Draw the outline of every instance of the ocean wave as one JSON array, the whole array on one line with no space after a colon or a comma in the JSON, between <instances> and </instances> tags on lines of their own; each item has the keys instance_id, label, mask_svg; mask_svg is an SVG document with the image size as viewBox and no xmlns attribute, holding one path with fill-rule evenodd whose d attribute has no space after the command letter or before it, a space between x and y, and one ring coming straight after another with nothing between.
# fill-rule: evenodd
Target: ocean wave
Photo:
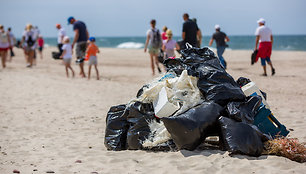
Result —
<instances>
[{"instance_id":1,"label":"ocean wave","mask_svg":"<svg viewBox=\"0 0 306 174\"><path fill-rule=\"evenodd\" d=\"M116 47L119 48L128 48L137 49L145 47L144 46L144 44L143 43L131 42L125 42L120 44Z\"/></svg>"}]
</instances>

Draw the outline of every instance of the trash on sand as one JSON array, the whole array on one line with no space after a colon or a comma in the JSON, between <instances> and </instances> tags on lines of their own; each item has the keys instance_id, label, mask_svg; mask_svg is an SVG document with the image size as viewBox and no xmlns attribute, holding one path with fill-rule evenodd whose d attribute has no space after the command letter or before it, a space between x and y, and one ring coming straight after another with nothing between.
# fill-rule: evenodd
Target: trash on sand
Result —
<instances>
[{"instance_id":1,"label":"trash on sand","mask_svg":"<svg viewBox=\"0 0 306 174\"><path fill-rule=\"evenodd\" d=\"M162 76L143 86L137 93L136 98L132 99L128 104L115 106L111 107L106 117L105 145L108 150L124 150L128 149L135 150L139 149L146 150L161 150L165 151L182 149L193 150L210 141L205 141L206 137L217 136L216 140L219 141L217 145L220 149L229 151L233 154L244 154L252 156L260 156L263 151L265 142L279 135L285 136L289 133L284 126L280 124L272 114L266 101L266 94L259 89L255 84L248 79L243 77L239 78L236 82L224 69L216 55L209 48L205 47L203 48L189 48L181 51L182 58L168 58L163 62L168 71ZM270 124L266 123L270 118ZM266 111L270 111L267 115ZM216 145L216 141L212 142Z\"/></svg>"},{"instance_id":2,"label":"trash on sand","mask_svg":"<svg viewBox=\"0 0 306 174\"><path fill-rule=\"evenodd\" d=\"M249 83L241 87L242 90L246 96L252 96L257 95L261 96L263 105L266 105L264 106L268 109L270 109L270 108L263 95L259 88L258 88L254 82L249 82Z\"/></svg>"},{"instance_id":3,"label":"trash on sand","mask_svg":"<svg viewBox=\"0 0 306 174\"><path fill-rule=\"evenodd\" d=\"M156 116L159 118L166 117L170 116L180 108L178 101L176 105L171 103L168 101L168 97L167 92L165 87L163 87L159 93L158 97L154 102L153 104L154 106L155 117Z\"/></svg>"}]
</instances>

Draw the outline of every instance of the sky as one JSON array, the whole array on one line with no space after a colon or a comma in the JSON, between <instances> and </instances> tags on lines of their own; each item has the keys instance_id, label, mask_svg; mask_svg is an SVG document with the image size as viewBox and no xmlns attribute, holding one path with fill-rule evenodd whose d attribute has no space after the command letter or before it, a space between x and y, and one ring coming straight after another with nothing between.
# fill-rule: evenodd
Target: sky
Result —
<instances>
[{"instance_id":1,"label":"sky","mask_svg":"<svg viewBox=\"0 0 306 174\"><path fill-rule=\"evenodd\" d=\"M183 13L188 13L191 18L197 18L198 25L204 36L210 36L214 31L214 27L217 23L221 26L221 30L225 32L229 35L253 35L258 24L255 22L261 17L266 19L266 25L271 28L274 35L296 35L301 34L306 35L306 0L257 0L253 1L247 0L209 0L126 0L0 0L0 22L5 28L12 27L13 33L18 37L20 37L26 24L30 23L38 27L44 37L57 37L57 32L54 24L59 23L66 29L69 36L73 36L72 26L67 24L67 18L72 15L78 20L84 21L91 36L145 36L146 32L150 27L149 23L151 19L156 19L157 23L157 28L161 29L165 25L172 30L175 36L180 36L181 34L183 20L182 17Z\"/></svg>"}]
</instances>

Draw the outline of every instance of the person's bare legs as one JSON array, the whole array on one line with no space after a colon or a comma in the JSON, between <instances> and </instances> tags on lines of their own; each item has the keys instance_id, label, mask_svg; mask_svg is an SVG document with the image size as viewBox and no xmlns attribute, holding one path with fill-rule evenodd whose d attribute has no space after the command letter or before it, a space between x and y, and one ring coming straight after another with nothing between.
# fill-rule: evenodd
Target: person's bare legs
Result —
<instances>
[{"instance_id":1,"label":"person's bare legs","mask_svg":"<svg viewBox=\"0 0 306 174\"><path fill-rule=\"evenodd\" d=\"M40 58L43 59L43 55L41 50L40 52L39 50Z\"/></svg>"},{"instance_id":2,"label":"person's bare legs","mask_svg":"<svg viewBox=\"0 0 306 174\"><path fill-rule=\"evenodd\" d=\"M0 53L2 65L3 68L7 67L6 66L6 52L5 51L1 51Z\"/></svg>"},{"instance_id":3,"label":"person's bare legs","mask_svg":"<svg viewBox=\"0 0 306 174\"><path fill-rule=\"evenodd\" d=\"M97 66L97 64L94 65L96 72L97 76L97 80L101 79L99 77L99 72Z\"/></svg>"},{"instance_id":4,"label":"person's bare legs","mask_svg":"<svg viewBox=\"0 0 306 174\"><path fill-rule=\"evenodd\" d=\"M30 68L33 64L34 54L34 50L30 50L28 53L28 60L29 66Z\"/></svg>"},{"instance_id":5,"label":"person's bare legs","mask_svg":"<svg viewBox=\"0 0 306 174\"><path fill-rule=\"evenodd\" d=\"M68 67L68 63L65 63L65 67L66 75L67 79L69 76Z\"/></svg>"},{"instance_id":6,"label":"person's bare legs","mask_svg":"<svg viewBox=\"0 0 306 174\"><path fill-rule=\"evenodd\" d=\"M264 72L263 76L267 76L266 69L266 65L263 65L263 68Z\"/></svg>"},{"instance_id":7,"label":"person's bare legs","mask_svg":"<svg viewBox=\"0 0 306 174\"><path fill-rule=\"evenodd\" d=\"M275 69L274 69L271 61L267 63L270 65L272 74L273 76L275 73Z\"/></svg>"},{"instance_id":8,"label":"person's bare legs","mask_svg":"<svg viewBox=\"0 0 306 174\"><path fill-rule=\"evenodd\" d=\"M158 69L159 73L161 73L161 70L159 66L158 56L156 53L154 56L154 62L156 66Z\"/></svg>"},{"instance_id":9,"label":"person's bare legs","mask_svg":"<svg viewBox=\"0 0 306 174\"><path fill-rule=\"evenodd\" d=\"M74 71L71 66L69 62L68 67L71 71L72 73L72 77L75 77L75 75Z\"/></svg>"},{"instance_id":10,"label":"person's bare legs","mask_svg":"<svg viewBox=\"0 0 306 174\"><path fill-rule=\"evenodd\" d=\"M80 63L79 67L80 65L80 74L84 79L86 76L84 70L84 62Z\"/></svg>"},{"instance_id":11,"label":"person's bare legs","mask_svg":"<svg viewBox=\"0 0 306 174\"><path fill-rule=\"evenodd\" d=\"M93 65L89 65L88 74L88 81L90 79L91 71L91 66Z\"/></svg>"},{"instance_id":12,"label":"person's bare legs","mask_svg":"<svg viewBox=\"0 0 306 174\"><path fill-rule=\"evenodd\" d=\"M154 60L153 53L150 53L150 57L151 65L152 73L153 77L155 74L155 70L154 67L155 69L154 64Z\"/></svg>"}]
</instances>

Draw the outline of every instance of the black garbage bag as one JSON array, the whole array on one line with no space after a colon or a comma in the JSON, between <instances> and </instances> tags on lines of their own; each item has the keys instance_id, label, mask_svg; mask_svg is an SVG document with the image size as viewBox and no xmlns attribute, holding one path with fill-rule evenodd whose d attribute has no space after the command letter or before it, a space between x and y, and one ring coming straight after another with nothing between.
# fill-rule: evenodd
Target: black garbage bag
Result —
<instances>
[{"instance_id":1,"label":"black garbage bag","mask_svg":"<svg viewBox=\"0 0 306 174\"><path fill-rule=\"evenodd\" d=\"M171 59L173 58L168 58L164 60L164 64L166 68L167 72L171 71L175 72L177 76L181 75L182 71L186 69L186 65L184 63L183 65L183 60L180 58Z\"/></svg>"},{"instance_id":2,"label":"black garbage bag","mask_svg":"<svg viewBox=\"0 0 306 174\"><path fill-rule=\"evenodd\" d=\"M127 148L131 150L143 149L142 146L142 141L143 141L148 138L148 137L150 133L151 132L148 124L155 119L154 112L153 104L149 103L147 103L135 102L129 106L129 113L127 117L127 121L129 122L130 126L127 135Z\"/></svg>"},{"instance_id":3,"label":"black garbage bag","mask_svg":"<svg viewBox=\"0 0 306 174\"><path fill-rule=\"evenodd\" d=\"M219 119L219 121L221 129L221 139L226 149L227 150L231 152L231 154L243 154L251 156L259 156L262 154L263 148L263 144L262 139L263 135L258 131L254 129L253 128L252 126L242 122L237 122L229 118L228 118L221 116Z\"/></svg>"},{"instance_id":4,"label":"black garbage bag","mask_svg":"<svg viewBox=\"0 0 306 174\"><path fill-rule=\"evenodd\" d=\"M241 77L236 81L239 86L241 87L251 82L251 80L247 78L243 77ZM267 94L261 90L260 91L262 94L265 100L267 100Z\"/></svg>"},{"instance_id":5,"label":"black garbage bag","mask_svg":"<svg viewBox=\"0 0 306 174\"><path fill-rule=\"evenodd\" d=\"M106 119L106 123L105 138L104 143L107 149L110 150L116 150L114 151L121 150L125 150L126 148L126 144L127 134L129 126L129 124L127 121L128 110L126 109L126 105L118 105L116 106L112 106L108 112Z\"/></svg>"},{"instance_id":6,"label":"black garbage bag","mask_svg":"<svg viewBox=\"0 0 306 174\"><path fill-rule=\"evenodd\" d=\"M195 107L190 109L184 113L177 116L161 118L175 143L179 150L180 149L193 150L199 146L205 139L208 136L217 134L219 130L217 129L218 124L217 122L220 112L223 108L219 105L213 102L205 102Z\"/></svg>"},{"instance_id":7,"label":"black garbage bag","mask_svg":"<svg viewBox=\"0 0 306 174\"><path fill-rule=\"evenodd\" d=\"M243 123L253 124L255 115L258 113L258 110L262 102L262 100L260 96L257 95L253 96L247 97L247 100L244 102L229 102L226 107L226 110L229 117L239 122L245 122Z\"/></svg>"},{"instance_id":8,"label":"black garbage bag","mask_svg":"<svg viewBox=\"0 0 306 174\"><path fill-rule=\"evenodd\" d=\"M244 101L245 97L244 93L242 91L239 86L231 76L227 73L214 53L208 48L204 47L205 48L199 49L193 48L188 50L184 50L182 54L186 57L184 63L188 64L188 74L199 77L197 85L203 95L207 100L211 100L223 106L227 104L230 101Z\"/></svg>"},{"instance_id":9,"label":"black garbage bag","mask_svg":"<svg viewBox=\"0 0 306 174\"><path fill-rule=\"evenodd\" d=\"M61 59L60 56L61 56L60 52L52 52L52 57L55 59Z\"/></svg>"},{"instance_id":10,"label":"black garbage bag","mask_svg":"<svg viewBox=\"0 0 306 174\"><path fill-rule=\"evenodd\" d=\"M242 77L238 78L239 79L235 82L241 87L251 82L251 80L247 78L243 77Z\"/></svg>"}]
</instances>

